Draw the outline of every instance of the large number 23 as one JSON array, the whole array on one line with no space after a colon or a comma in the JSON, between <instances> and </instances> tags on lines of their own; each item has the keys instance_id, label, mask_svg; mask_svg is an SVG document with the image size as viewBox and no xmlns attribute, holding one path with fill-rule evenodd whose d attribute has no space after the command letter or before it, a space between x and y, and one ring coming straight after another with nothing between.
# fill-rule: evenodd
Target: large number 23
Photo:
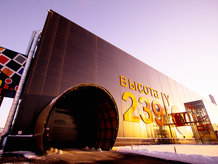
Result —
<instances>
[{"instance_id":1,"label":"large number 23","mask_svg":"<svg viewBox=\"0 0 218 164\"><path fill-rule=\"evenodd\" d=\"M130 108L124 113L124 120L127 121L136 122L140 122L140 118L141 118L144 123L149 124L153 123L153 115L151 111L150 110L151 105L150 104L149 100L145 97L140 97L139 99L139 103L143 104L144 102L146 105L147 106L143 107L143 111L148 113L149 118L146 118L144 114L140 114L140 116L141 117L133 115L133 113L137 108L137 101L134 95L130 92L125 92L123 95L122 99L126 101L129 97L132 101L132 104ZM164 117L163 110L161 106L157 101L153 101L152 104L152 109L155 114L158 117L155 117L155 121L156 121L158 125L162 126L164 123ZM158 108L159 110L156 109Z\"/></svg>"}]
</instances>

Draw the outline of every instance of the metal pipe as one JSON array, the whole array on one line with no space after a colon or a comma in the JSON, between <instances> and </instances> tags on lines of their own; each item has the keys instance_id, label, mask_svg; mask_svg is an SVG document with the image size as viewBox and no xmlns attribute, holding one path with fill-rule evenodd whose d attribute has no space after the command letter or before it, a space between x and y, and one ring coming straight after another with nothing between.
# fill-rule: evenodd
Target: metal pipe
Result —
<instances>
[{"instance_id":1,"label":"metal pipe","mask_svg":"<svg viewBox=\"0 0 218 164\"><path fill-rule=\"evenodd\" d=\"M27 75L29 68L31 64L32 58L34 57L34 53L37 46L38 41L41 34L41 31L34 31L32 35L26 53L27 57L28 56L24 70L19 83L18 88L16 92L15 97L13 102L7 119L6 124L3 131L0 135L2 144L2 147L4 147L4 143L6 143L6 141L7 137L6 137L9 133L11 129L14 118L18 104L19 104L19 99L20 99L23 88ZM2 141L3 140L5 141Z\"/></svg>"}]
</instances>

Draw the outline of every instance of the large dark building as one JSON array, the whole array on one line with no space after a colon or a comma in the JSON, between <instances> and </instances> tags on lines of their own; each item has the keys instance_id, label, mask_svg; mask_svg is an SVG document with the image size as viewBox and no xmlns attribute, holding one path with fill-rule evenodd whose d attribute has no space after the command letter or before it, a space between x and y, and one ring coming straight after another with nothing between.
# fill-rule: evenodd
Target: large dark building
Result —
<instances>
[{"instance_id":1,"label":"large dark building","mask_svg":"<svg viewBox=\"0 0 218 164\"><path fill-rule=\"evenodd\" d=\"M216 113L217 106L206 101L202 97L168 77L93 34L63 17L53 11L50 11L47 18L36 53L29 71L27 80L25 84L21 102L17 111L16 116L5 146L5 150L22 149L27 149L42 152L51 147L83 147L87 146L109 150L114 145L143 144L172 143L213 143L217 141L214 131L217 130L212 125L214 122L208 115L209 110ZM216 119L214 125L217 125Z\"/></svg>"}]
</instances>

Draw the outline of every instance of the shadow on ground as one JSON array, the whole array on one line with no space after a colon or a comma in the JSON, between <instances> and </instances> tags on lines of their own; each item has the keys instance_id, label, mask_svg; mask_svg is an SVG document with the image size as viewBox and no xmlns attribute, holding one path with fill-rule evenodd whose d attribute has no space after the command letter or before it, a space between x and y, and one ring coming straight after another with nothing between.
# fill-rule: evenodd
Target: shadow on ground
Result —
<instances>
[{"instance_id":1,"label":"shadow on ground","mask_svg":"<svg viewBox=\"0 0 218 164\"><path fill-rule=\"evenodd\" d=\"M30 156L26 158L22 155L9 153L3 154L0 160L0 163L18 163L16 162L25 163L44 163L48 164L52 163L52 164L56 163L69 164L71 163L76 164L136 164L134 163L141 164L153 163L158 164L178 164L178 163L182 164L182 162L166 160L151 157L140 155L128 153L122 153L114 151L100 151L102 152L95 151L73 150L65 150L64 149L63 154L59 154L52 152L48 151L46 155L44 156Z\"/></svg>"}]
</instances>

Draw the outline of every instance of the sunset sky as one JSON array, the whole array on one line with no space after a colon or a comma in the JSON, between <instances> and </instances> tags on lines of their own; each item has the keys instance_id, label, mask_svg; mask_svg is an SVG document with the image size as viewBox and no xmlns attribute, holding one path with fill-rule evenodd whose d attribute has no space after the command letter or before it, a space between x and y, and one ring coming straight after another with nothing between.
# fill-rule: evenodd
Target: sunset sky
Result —
<instances>
[{"instance_id":1,"label":"sunset sky","mask_svg":"<svg viewBox=\"0 0 218 164\"><path fill-rule=\"evenodd\" d=\"M47 9L51 9L95 34L142 61L155 68L161 72L198 93L209 100L208 95L212 93L218 103L218 7L218 0L30 0L0 0L1 11L0 26L0 46L22 53L26 51L33 30L42 30L47 14Z\"/></svg>"}]
</instances>

